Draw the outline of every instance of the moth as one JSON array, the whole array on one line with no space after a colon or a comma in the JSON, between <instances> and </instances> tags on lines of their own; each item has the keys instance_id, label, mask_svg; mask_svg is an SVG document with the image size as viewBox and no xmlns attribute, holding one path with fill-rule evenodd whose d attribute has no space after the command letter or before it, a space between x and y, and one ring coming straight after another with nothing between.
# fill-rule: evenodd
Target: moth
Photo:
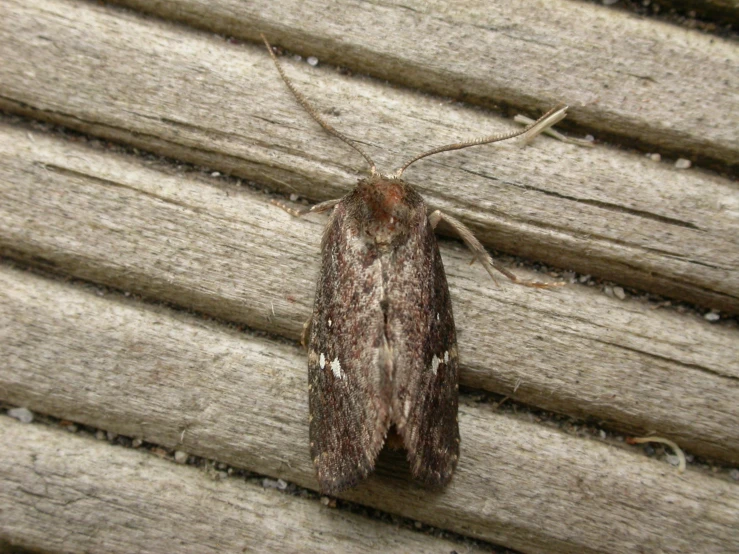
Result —
<instances>
[{"instance_id":1,"label":"moth","mask_svg":"<svg viewBox=\"0 0 739 554\"><path fill-rule=\"evenodd\" d=\"M565 117L567 106L555 108L522 130L438 147L412 158L392 174L380 174L370 156L360 146L327 123L288 78L265 36L261 35L281 77L298 102L319 125L362 155L370 167L370 176L360 179L355 189L342 198L325 201L308 208L296 209L277 203L294 216L331 211L321 244L322 257L312 316L305 326L303 344L307 335L309 386L310 451L322 493L336 494L370 475L386 440L400 441L406 450L413 478L426 486L438 488L449 483L459 458L460 442L458 423L458 351L450 294L434 230L441 220L457 233L492 277L495 269L518 284L545 288L552 284L519 280L515 275L496 263L464 223L437 210L430 214L421 196L400 177L411 164L433 154L520 137L530 140Z\"/></svg>"}]
</instances>

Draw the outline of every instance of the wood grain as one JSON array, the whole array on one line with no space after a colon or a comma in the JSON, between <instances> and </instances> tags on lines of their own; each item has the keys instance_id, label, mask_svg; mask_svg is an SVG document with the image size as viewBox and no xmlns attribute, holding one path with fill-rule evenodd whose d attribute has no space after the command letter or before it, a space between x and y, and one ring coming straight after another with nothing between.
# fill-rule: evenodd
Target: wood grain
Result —
<instances>
[{"instance_id":1,"label":"wood grain","mask_svg":"<svg viewBox=\"0 0 739 554\"><path fill-rule=\"evenodd\" d=\"M278 192L318 201L342 196L366 170L361 159L315 125L290 97L257 37L260 31L294 51L348 67L352 76L283 59L289 74L329 121L362 143L385 172L427 148L512 127L486 111L421 93L448 95L485 108L496 105L533 115L563 100L571 104L570 124L620 145L579 148L542 137L523 150L507 144L446 154L415 164L405 175L430 204L466 222L487 246L627 286L624 300L606 296L592 281L543 292L494 282L456 241L440 241L458 327L464 393L460 416L463 455L452 486L437 494L414 487L401 455L384 455L376 476L346 497L361 504L527 552L735 552L739 486L691 466L685 474L616 441L568 434L530 414L502 413L476 399L489 390L530 405L602 423L608 431L669 436L690 453L739 464L739 331L731 321L712 324L692 310L660 309L638 297L644 290L729 313L739 313L739 189L728 177L739 162L739 48L730 41L583 2L320 2L215 0L119 1L139 12L82 0L7 0L0 4L0 188L0 401L208 457L306 487L316 487L307 447L305 354L294 346L312 304L323 216L296 220L268 202ZM1 419L0 499L0 551L12 543L32 551L141 550L224 551L272 540L273 550L448 551L456 546L294 498L270 495L248 484L209 482L186 468L35 425L26 427ZM642 151L685 157L719 172L652 162ZM558 279L513 268L524 278Z\"/></svg>"},{"instance_id":2,"label":"wood grain","mask_svg":"<svg viewBox=\"0 0 739 554\"><path fill-rule=\"evenodd\" d=\"M296 340L310 312L318 269L320 236L325 217L315 216L298 220L269 204L264 195L195 174L187 175L168 166L152 167L135 158L6 125L0 128L0 251L59 272L127 291ZM497 288L479 265L469 266L469 254L460 246L446 242L441 246L454 304L461 356L463 385L494 391L543 408L607 421L615 428L629 432L657 431L694 452L735 462L739 460L739 343L736 330L672 311L655 310L635 299L621 301L584 286L573 285L548 292L502 283Z\"/></svg>"},{"instance_id":3,"label":"wood grain","mask_svg":"<svg viewBox=\"0 0 739 554\"><path fill-rule=\"evenodd\" d=\"M193 453L310 487L316 484L308 453L304 355L298 348L233 330L191 316L141 304L117 295L102 297L75 287L4 268L1 273L0 321L14 322L2 328L2 358L14 361L0 375L0 399L21 404L35 410ZM459 408L463 452L452 484L439 493L420 490L410 483L403 460L383 460L379 474L345 495L349 499L441 527L530 552L632 553L635 548L655 552L719 552L736 548L735 522L739 507L739 486L692 469L681 475L672 467L633 451L494 412L489 406L466 402Z\"/></svg>"},{"instance_id":4,"label":"wood grain","mask_svg":"<svg viewBox=\"0 0 739 554\"><path fill-rule=\"evenodd\" d=\"M739 163L739 108L737 68L739 64L736 47L728 40L590 3L564 0L446 2L442 0L396 0L381 3L325 0L308 3L262 0L245 4L236 0L117 0L121 4L231 36L258 42L260 31L290 49L403 85L485 105L502 104L525 110L542 109L563 102L573 107L570 120L596 133L619 137L625 144L734 164Z\"/></svg>"},{"instance_id":5,"label":"wood grain","mask_svg":"<svg viewBox=\"0 0 739 554\"><path fill-rule=\"evenodd\" d=\"M39 425L25 425L0 415L0 439L4 447L0 452L0 497L3 523L0 527L0 548L4 551L46 544L46 552L171 553L219 553L259 551L316 553L337 551L353 553L398 552L483 551L321 506L317 499L309 500L271 490L234 478L218 480L202 471L160 459L148 453L120 447Z\"/></svg>"},{"instance_id":6,"label":"wood grain","mask_svg":"<svg viewBox=\"0 0 739 554\"><path fill-rule=\"evenodd\" d=\"M249 179L274 188L321 200L342 195L351 187L362 164L339 142L327 136L299 109L281 84L262 46L234 45L209 35L92 4L59 0L43 0L32 3L5 2L0 24L0 107L40 118ZM681 171L634 154L603 147L586 149L542 139L526 150L508 146L472 149L421 162L406 174L431 204L467 222L486 245L639 288L731 312L739 311L739 215L736 184L699 170ZM379 165L389 169L425 147L503 128L506 124L485 114L366 80L342 77L329 71L289 68L298 86L323 109L337 105L342 117L327 116L376 152ZM709 134L731 143L736 111L709 107L715 94L730 102L735 95L712 83L702 102L723 122ZM719 64L732 63L737 49L718 40L709 39ZM687 57L686 67L725 76L722 68ZM701 52L703 36L680 30L683 42L694 52ZM698 74L688 73L686 89L709 82ZM670 94L690 106L692 96L682 96L669 85ZM731 74L720 82L732 83L737 75ZM596 7L572 2L586 11ZM702 125L714 115L701 114Z\"/></svg>"}]
</instances>

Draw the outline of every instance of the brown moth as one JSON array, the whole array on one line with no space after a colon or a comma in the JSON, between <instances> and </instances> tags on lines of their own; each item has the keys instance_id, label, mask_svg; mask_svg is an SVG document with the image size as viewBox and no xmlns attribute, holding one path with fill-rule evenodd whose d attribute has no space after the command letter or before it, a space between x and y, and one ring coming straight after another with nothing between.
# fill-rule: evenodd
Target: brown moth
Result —
<instances>
[{"instance_id":1,"label":"brown moth","mask_svg":"<svg viewBox=\"0 0 739 554\"><path fill-rule=\"evenodd\" d=\"M358 483L372 472L377 458L389 434L398 436L407 453L413 477L428 487L441 487L450 481L459 457L460 439L457 417L458 403L458 353L452 308L447 282L434 231L441 219L455 230L492 277L494 268L518 284L542 288L552 284L522 281L495 262L463 222L438 211L428 214L423 198L400 177L413 162L437 153L520 137L528 141L565 117L567 107L556 108L522 130L439 147L414 157L389 176L378 172L372 159L357 144L327 123L289 80L266 39L262 36L280 75L299 103L322 127L361 154L370 165L370 176L359 181L355 189L343 198L328 200L301 211L281 206L293 215L331 211L322 242L322 261L312 317L306 325L308 351L310 422L310 450L322 493L335 494Z\"/></svg>"}]
</instances>

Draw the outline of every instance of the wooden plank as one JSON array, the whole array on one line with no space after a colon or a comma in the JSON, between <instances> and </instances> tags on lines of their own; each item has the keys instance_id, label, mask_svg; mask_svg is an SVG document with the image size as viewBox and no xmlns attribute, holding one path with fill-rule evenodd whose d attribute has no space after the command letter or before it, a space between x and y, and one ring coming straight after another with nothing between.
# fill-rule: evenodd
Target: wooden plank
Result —
<instances>
[{"instance_id":1,"label":"wooden plank","mask_svg":"<svg viewBox=\"0 0 739 554\"><path fill-rule=\"evenodd\" d=\"M156 168L135 158L2 124L0 138L0 252L64 273L297 340L310 311L319 262L319 244L325 217L315 216L298 220L269 204L264 195L196 175L185 175L165 165ZM618 301L586 286L574 285L551 291L539 291L504 283L497 288L479 265L469 266L469 253L460 246L442 240L442 251L454 302L462 365L462 385L494 391L542 408L606 421L614 428L628 432L659 432L694 452L735 462L739 459L739 345L737 330L673 311L658 310L635 298Z\"/></svg>"},{"instance_id":2,"label":"wooden plank","mask_svg":"<svg viewBox=\"0 0 739 554\"><path fill-rule=\"evenodd\" d=\"M263 183L318 200L339 196L351 187L360 163L301 112L285 90L261 46L233 45L214 37L93 4L60 0L42 0L33 3L5 2L0 23L0 107L55 122ZM432 204L467 222L486 245L639 288L729 311L739 312L739 213L735 186L729 181L701 171L678 171L669 165L652 163L642 156L605 148L584 149L541 138L534 146L521 150L508 146L471 149L417 164L407 175ZM341 127L360 137L374 152L384 145L388 154L376 156L380 167L389 168L424 147L502 128L504 124L488 115L368 81L343 77L326 70L290 69L297 85L322 106L335 105L341 112ZM710 57L696 61L690 54L683 60L692 70L690 84L702 98L693 105L706 105L713 115L681 109L671 114L702 118L702 125L719 118L709 136L731 142L737 110L721 110L712 104L715 95L732 101L734 92L721 92L736 79L710 60L732 65L737 49L719 40L657 25L649 32L666 34L648 42L658 49L677 32L695 54L710 43ZM664 87L683 104L690 105L692 96L680 96L668 79ZM622 123L639 132L640 126L625 118ZM596 7L572 2L587 13ZM672 105L662 100L639 105ZM650 100L655 93L644 79ZM467 73L479 66L460 65ZM712 74L710 79L699 77L704 70ZM709 82L710 93L700 87Z\"/></svg>"},{"instance_id":3,"label":"wooden plank","mask_svg":"<svg viewBox=\"0 0 739 554\"><path fill-rule=\"evenodd\" d=\"M257 551L322 553L339 551L353 553L398 552L451 552L463 545L321 506L318 499L309 500L271 490L237 478L227 478L223 471L219 480L202 471L158 458L148 452L117 447L58 429L20 423L0 415L0 437L3 447L0 451L0 501L4 507L0 531L0 549L6 552L26 548L33 551L53 552L160 553L220 553ZM464 551L483 553L466 544Z\"/></svg>"},{"instance_id":4,"label":"wooden plank","mask_svg":"<svg viewBox=\"0 0 739 554\"><path fill-rule=\"evenodd\" d=\"M139 438L314 488L315 480L308 453L304 355L298 348L233 330L161 308L142 305L118 295L103 296L6 268L2 270L0 321L11 323L2 327L1 356L9 362L0 374L0 400ZM572 435L516 417L497 413L488 406L463 400L459 415L464 447L452 485L439 492L424 491L411 484L403 459L385 459L378 474L345 495L348 499L448 529L529 552L631 553L636 548L653 552L726 552L736 547L735 519L739 509L739 486L693 468L681 475L672 467L619 445Z\"/></svg>"},{"instance_id":5,"label":"wooden plank","mask_svg":"<svg viewBox=\"0 0 739 554\"><path fill-rule=\"evenodd\" d=\"M540 109L563 102L573 107L570 120L600 135L614 135L627 144L732 164L739 162L739 107L737 69L739 62L736 46L727 40L590 3L559 0L521 2L516 0L449 2L442 0L398 0L380 3L324 0L310 3L262 0L245 4L236 0L178 0L174 1L118 0L121 4L230 36L258 42L260 30L288 48L390 81L489 106L501 104L525 110Z\"/></svg>"}]
</instances>

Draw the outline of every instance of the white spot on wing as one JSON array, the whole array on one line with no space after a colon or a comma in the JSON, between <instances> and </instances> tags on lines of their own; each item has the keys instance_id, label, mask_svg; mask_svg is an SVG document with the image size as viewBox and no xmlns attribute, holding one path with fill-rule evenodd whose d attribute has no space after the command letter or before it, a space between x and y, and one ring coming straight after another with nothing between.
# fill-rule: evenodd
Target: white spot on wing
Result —
<instances>
[{"instance_id":1,"label":"white spot on wing","mask_svg":"<svg viewBox=\"0 0 739 554\"><path fill-rule=\"evenodd\" d=\"M436 320L439 321L440 319L440 315L438 312L436 315Z\"/></svg>"},{"instance_id":2,"label":"white spot on wing","mask_svg":"<svg viewBox=\"0 0 739 554\"><path fill-rule=\"evenodd\" d=\"M431 370L434 375L438 374L437 373L438 368L440 364L441 360L434 354L431 364Z\"/></svg>"},{"instance_id":3,"label":"white spot on wing","mask_svg":"<svg viewBox=\"0 0 739 554\"><path fill-rule=\"evenodd\" d=\"M328 324L329 329L332 325L332 321L329 317L327 324L328 322Z\"/></svg>"},{"instance_id":4,"label":"white spot on wing","mask_svg":"<svg viewBox=\"0 0 739 554\"><path fill-rule=\"evenodd\" d=\"M321 369L324 369L326 364L326 360L324 355L322 352L320 355L319 364Z\"/></svg>"},{"instance_id":5,"label":"white spot on wing","mask_svg":"<svg viewBox=\"0 0 739 554\"><path fill-rule=\"evenodd\" d=\"M449 355L449 351L447 350L444 354L444 362L447 363L448 363L450 358Z\"/></svg>"},{"instance_id":6,"label":"white spot on wing","mask_svg":"<svg viewBox=\"0 0 739 554\"><path fill-rule=\"evenodd\" d=\"M331 366L331 370L336 378L338 379L342 379L344 375L341 368L340 362L339 361L337 356L331 363L330 366Z\"/></svg>"}]
</instances>

